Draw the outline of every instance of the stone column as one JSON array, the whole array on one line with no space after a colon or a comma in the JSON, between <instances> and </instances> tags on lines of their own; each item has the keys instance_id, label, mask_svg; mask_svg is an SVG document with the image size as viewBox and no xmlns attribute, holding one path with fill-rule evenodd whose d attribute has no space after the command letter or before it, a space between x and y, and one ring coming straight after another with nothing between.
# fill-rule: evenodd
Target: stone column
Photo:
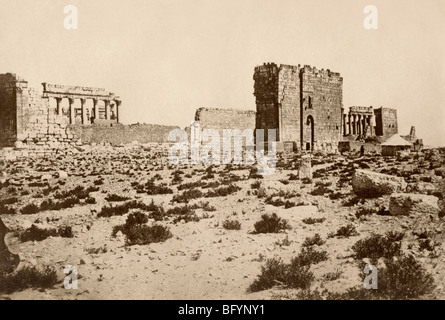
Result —
<instances>
[{"instance_id":1,"label":"stone column","mask_svg":"<svg viewBox=\"0 0 445 320\"><path fill-rule=\"evenodd\" d=\"M119 123L119 110L121 103L121 101L119 100L115 100L116 104L116 122Z\"/></svg>"},{"instance_id":2,"label":"stone column","mask_svg":"<svg viewBox=\"0 0 445 320\"><path fill-rule=\"evenodd\" d=\"M342 117L343 123L343 135L344 135L348 134L346 132L346 114L343 114L343 119Z\"/></svg>"},{"instance_id":3,"label":"stone column","mask_svg":"<svg viewBox=\"0 0 445 320\"><path fill-rule=\"evenodd\" d=\"M62 106L61 107L62 98L55 98L57 107L57 113L60 117L63 113Z\"/></svg>"},{"instance_id":4,"label":"stone column","mask_svg":"<svg viewBox=\"0 0 445 320\"><path fill-rule=\"evenodd\" d=\"M373 126L374 126L373 121L373 117L371 114L369 117L369 122L370 134L371 136L375 134L374 133Z\"/></svg>"},{"instance_id":5,"label":"stone column","mask_svg":"<svg viewBox=\"0 0 445 320\"><path fill-rule=\"evenodd\" d=\"M352 115L353 119L353 134L356 135L357 133L357 128L356 115L354 115L356 114Z\"/></svg>"},{"instance_id":6,"label":"stone column","mask_svg":"<svg viewBox=\"0 0 445 320\"><path fill-rule=\"evenodd\" d=\"M282 141L282 128L281 124L282 114L281 104L279 104L278 107L278 137L277 141Z\"/></svg>"},{"instance_id":7,"label":"stone column","mask_svg":"<svg viewBox=\"0 0 445 320\"><path fill-rule=\"evenodd\" d=\"M351 129L351 116L352 115L348 114L348 134L352 135L350 134L352 134Z\"/></svg>"},{"instance_id":8,"label":"stone column","mask_svg":"<svg viewBox=\"0 0 445 320\"><path fill-rule=\"evenodd\" d=\"M365 134L366 122L366 116L364 116L366 115L362 116L362 134Z\"/></svg>"},{"instance_id":9,"label":"stone column","mask_svg":"<svg viewBox=\"0 0 445 320\"><path fill-rule=\"evenodd\" d=\"M371 119L371 116L367 116L366 119L366 123L368 127L368 133L371 137L372 135Z\"/></svg>"},{"instance_id":10,"label":"stone column","mask_svg":"<svg viewBox=\"0 0 445 320\"><path fill-rule=\"evenodd\" d=\"M358 115L357 116L358 120L357 121L357 133L359 136L362 132L362 115L360 114Z\"/></svg>"},{"instance_id":11,"label":"stone column","mask_svg":"<svg viewBox=\"0 0 445 320\"><path fill-rule=\"evenodd\" d=\"M99 112L98 99L93 99L94 113L94 117L95 123L98 119L99 121Z\"/></svg>"},{"instance_id":12,"label":"stone column","mask_svg":"<svg viewBox=\"0 0 445 320\"><path fill-rule=\"evenodd\" d=\"M80 99L81 103L81 110L82 120L82 124L84 125L88 123L88 121L86 113L86 109L85 102L86 104L86 99Z\"/></svg>"},{"instance_id":13,"label":"stone column","mask_svg":"<svg viewBox=\"0 0 445 320\"><path fill-rule=\"evenodd\" d=\"M68 99L69 103L69 108L70 120L70 124L75 124L75 109L73 103L74 105L74 99L70 98Z\"/></svg>"},{"instance_id":14,"label":"stone column","mask_svg":"<svg viewBox=\"0 0 445 320\"><path fill-rule=\"evenodd\" d=\"M110 101L108 100L103 101L105 102L105 119L110 120Z\"/></svg>"},{"instance_id":15,"label":"stone column","mask_svg":"<svg viewBox=\"0 0 445 320\"><path fill-rule=\"evenodd\" d=\"M301 180L306 178L307 179L312 179L311 159L311 157L307 155L303 155L300 160L300 164L298 174L299 179Z\"/></svg>"}]
</instances>

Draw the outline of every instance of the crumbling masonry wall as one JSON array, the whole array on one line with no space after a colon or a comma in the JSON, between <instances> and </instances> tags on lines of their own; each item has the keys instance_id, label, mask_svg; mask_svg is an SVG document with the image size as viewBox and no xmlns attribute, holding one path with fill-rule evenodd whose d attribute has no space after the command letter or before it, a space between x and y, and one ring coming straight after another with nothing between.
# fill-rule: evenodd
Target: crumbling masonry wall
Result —
<instances>
[{"instance_id":1,"label":"crumbling masonry wall","mask_svg":"<svg viewBox=\"0 0 445 320\"><path fill-rule=\"evenodd\" d=\"M385 108L382 107L378 109L374 109L375 121L375 134L378 136L382 136L385 140L393 135L398 133L397 109Z\"/></svg>"},{"instance_id":2,"label":"crumbling masonry wall","mask_svg":"<svg viewBox=\"0 0 445 320\"><path fill-rule=\"evenodd\" d=\"M300 148L312 150L317 149L336 150L339 142L342 138L342 125L343 117L342 92L343 80L338 73L323 69L319 70L309 66L303 66L277 65L272 62L255 68L254 77L254 92L257 107L256 128L263 129L277 129L277 141L294 141Z\"/></svg>"},{"instance_id":3,"label":"crumbling masonry wall","mask_svg":"<svg viewBox=\"0 0 445 320\"><path fill-rule=\"evenodd\" d=\"M78 137L83 144L93 144L91 143L101 144L106 143L115 146L137 142L141 144L156 142L159 143L164 143L168 142L168 135L170 131L180 128L177 126L171 126L148 124L139 124L127 125L117 124L112 126L96 125L89 126L75 125L70 126L71 131Z\"/></svg>"},{"instance_id":4,"label":"crumbling masonry wall","mask_svg":"<svg viewBox=\"0 0 445 320\"><path fill-rule=\"evenodd\" d=\"M219 132L220 140L220 145L221 157L220 161L223 161L223 156L233 159L234 139L231 139L231 148L224 155L223 140L223 129L229 129L233 130L238 129L241 133L246 129L250 129L254 136L255 134L256 112L252 110L224 109L212 108L199 108L195 114L195 121L199 121L199 130L201 131L207 129L214 129ZM245 149L246 145L244 137L242 140L242 148ZM207 144L207 142L202 142L202 144ZM230 152L230 155L227 153Z\"/></svg>"},{"instance_id":5,"label":"crumbling masonry wall","mask_svg":"<svg viewBox=\"0 0 445 320\"><path fill-rule=\"evenodd\" d=\"M255 122L256 112L252 110L223 109L214 108L201 108L196 110L195 117L195 121L199 121L200 126L200 130L209 129L214 129L218 131L221 138L223 135L223 129L238 129L242 131L245 129L255 130Z\"/></svg>"},{"instance_id":6,"label":"crumbling masonry wall","mask_svg":"<svg viewBox=\"0 0 445 320\"><path fill-rule=\"evenodd\" d=\"M12 74L0 75L0 111L1 115L0 130L0 147L6 147L21 146L25 143L28 147L39 146L45 148L54 149L63 147L73 140L74 136L70 132L65 119L57 114L54 109L50 105L48 99L42 98L41 93L34 89L29 87L27 82Z\"/></svg>"},{"instance_id":7,"label":"crumbling masonry wall","mask_svg":"<svg viewBox=\"0 0 445 320\"><path fill-rule=\"evenodd\" d=\"M14 146L17 136L17 107L16 109L17 94L16 85L17 79L15 75L9 73L0 75L0 147L9 147Z\"/></svg>"}]
</instances>

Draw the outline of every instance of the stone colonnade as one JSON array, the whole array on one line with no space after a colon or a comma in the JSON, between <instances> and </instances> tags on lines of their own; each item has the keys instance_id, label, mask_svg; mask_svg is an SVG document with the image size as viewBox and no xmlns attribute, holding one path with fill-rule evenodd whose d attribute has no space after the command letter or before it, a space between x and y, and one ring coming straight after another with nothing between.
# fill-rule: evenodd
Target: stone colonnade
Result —
<instances>
[{"instance_id":1,"label":"stone colonnade","mask_svg":"<svg viewBox=\"0 0 445 320\"><path fill-rule=\"evenodd\" d=\"M121 104L121 100L113 99L98 99L92 98L93 104L93 119L99 119L99 101L104 101L105 105L105 120L114 120L119 124L119 109ZM74 102L76 98L67 98L69 103L69 124L75 124L75 119L76 115L75 111ZM87 124L91 123L87 117L86 106L86 98L79 98L81 105L81 114L82 124ZM62 107L62 100L65 98L57 97L53 97L56 101L57 107L57 113L59 116L63 116ZM115 112L113 116L111 113L111 105L113 101L115 106Z\"/></svg>"},{"instance_id":2,"label":"stone colonnade","mask_svg":"<svg viewBox=\"0 0 445 320\"><path fill-rule=\"evenodd\" d=\"M63 116L62 103L63 99L68 99L69 105L69 124L76 124L77 109L74 104L75 100L80 100L81 110L81 123L85 125L103 119L110 122L115 122L119 123L119 114L121 103L120 98L113 93L109 92L102 88L97 88L59 85L55 84L42 83L43 87L43 98L55 99L57 104L57 113L59 116ZM92 116L88 116L86 103L90 98L93 102ZM100 119L99 104L100 101L104 101L105 105L105 109L104 116ZM113 112L111 109L112 105L114 105ZM90 118L95 120L91 121L90 122Z\"/></svg>"},{"instance_id":3,"label":"stone colonnade","mask_svg":"<svg viewBox=\"0 0 445 320\"><path fill-rule=\"evenodd\" d=\"M367 127L368 129L368 135L372 135L374 134L373 130L374 124L373 114L350 113L348 114L343 114L343 135L364 135Z\"/></svg>"}]
</instances>

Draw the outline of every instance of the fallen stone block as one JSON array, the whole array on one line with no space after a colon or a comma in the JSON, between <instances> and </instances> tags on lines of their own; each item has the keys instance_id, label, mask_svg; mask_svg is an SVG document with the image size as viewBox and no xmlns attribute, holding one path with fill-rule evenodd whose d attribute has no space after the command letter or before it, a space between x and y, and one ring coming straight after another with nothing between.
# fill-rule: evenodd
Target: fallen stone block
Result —
<instances>
[{"instance_id":1,"label":"fallen stone block","mask_svg":"<svg viewBox=\"0 0 445 320\"><path fill-rule=\"evenodd\" d=\"M437 215L440 211L438 204L438 198L434 196L419 194L410 194L399 193L393 194L390 198L389 209L391 215L400 215L423 214L430 214Z\"/></svg>"},{"instance_id":2,"label":"fallen stone block","mask_svg":"<svg viewBox=\"0 0 445 320\"><path fill-rule=\"evenodd\" d=\"M300 180L303 179L307 178L308 179L312 179L312 173L311 160L310 156L302 156L300 162L299 171L298 175Z\"/></svg>"},{"instance_id":3,"label":"fallen stone block","mask_svg":"<svg viewBox=\"0 0 445 320\"><path fill-rule=\"evenodd\" d=\"M352 180L352 186L354 191L358 196L365 197L377 197L383 195L387 195L391 194L395 192L404 191L407 185L403 178L379 173L374 172L366 170L357 169L353 175Z\"/></svg>"},{"instance_id":4,"label":"fallen stone block","mask_svg":"<svg viewBox=\"0 0 445 320\"><path fill-rule=\"evenodd\" d=\"M41 180L43 181L47 181L52 179L52 175L49 174L45 174L41 176Z\"/></svg>"},{"instance_id":5,"label":"fallen stone block","mask_svg":"<svg viewBox=\"0 0 445 320\"><path fill-rule=\"evenodd\" d=\"M56 176L60 179L67 179L68 177L68 173L64 171L58 171L56 174Z\"/></svg>"}]
</instances>

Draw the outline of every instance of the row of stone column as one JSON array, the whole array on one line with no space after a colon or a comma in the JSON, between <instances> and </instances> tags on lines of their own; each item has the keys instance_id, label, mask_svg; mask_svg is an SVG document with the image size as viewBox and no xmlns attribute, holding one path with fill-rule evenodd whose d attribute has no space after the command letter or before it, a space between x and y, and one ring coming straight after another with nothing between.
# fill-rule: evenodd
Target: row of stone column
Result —
<instances>
[{"instance_id":1,"label":"row of stone column","mask_svg":"<svg viewBox=\"0 0 445 320\"><path fill-rule=\"evenodd\" d=\"M361 135L365 133L366 127L368 127L370 131L368 133L373 136L373 122L372 115L352 114L343 114L343 134L346 135L350 134L351 135Z\"/></svg>"},{"instance_id":2,"label":"row of stone column","mask_svg":"<svg viewBox=\"0 0 445 320\"><path fill-rule=\"evenodd\" d=\"M86 104L86 99L80 98L81 106L81 114L82 124L88 124L90 119L87 119ZM68 98L69 104L69 118L70 124L75 124L75 115L74 98ZM93 99L93 105L94 119L99 119L99 107L98 105L99 99ZM105 103L105 119L111 120L110 115L110 111L111 107L110 106L111 100L103 100ZM115 104L115 116L116 122L119 122L119 109L121 102L120 100L114 100ZM58 115L62 115L62 108L61 103L63 98L55 98L57 103L57 111Z\"/></svg>"}]
</instances>

